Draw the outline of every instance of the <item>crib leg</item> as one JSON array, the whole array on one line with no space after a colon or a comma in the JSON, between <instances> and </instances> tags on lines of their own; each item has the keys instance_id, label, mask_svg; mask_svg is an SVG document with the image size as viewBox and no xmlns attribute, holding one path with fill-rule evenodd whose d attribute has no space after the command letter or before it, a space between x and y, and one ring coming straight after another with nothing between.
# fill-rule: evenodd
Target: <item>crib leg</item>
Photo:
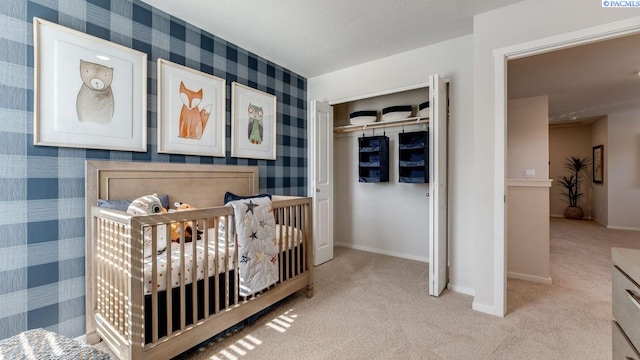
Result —
<instances>
[{"instance_id":1,"label":"crib leg","mask_svg":"<svg viewBox=\"0 0 640 360\"><path fill-rule=\"evenodd\" d=\"M307 298L312 298L314 296L314 292L313 283L311 283L306 286L307 296Z\"/></svg>"}]
</instances>

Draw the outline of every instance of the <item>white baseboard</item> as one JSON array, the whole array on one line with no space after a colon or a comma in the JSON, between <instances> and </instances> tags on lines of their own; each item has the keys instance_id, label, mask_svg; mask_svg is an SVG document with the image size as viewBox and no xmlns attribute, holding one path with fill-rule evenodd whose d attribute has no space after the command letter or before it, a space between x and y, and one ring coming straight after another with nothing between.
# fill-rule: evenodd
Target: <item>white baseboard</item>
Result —
<instances>
[{"instance_id":1,"label":"white baseboard","mask_svg":"<svg viewBox=\"0 0 640 360\"><path fill-rule=\"evenodd\" d=\"M488 314L493 315L500 317L504 317L504 314L503 314L501 309L497 309L496 307L478 303L474 300L472 303L472 308L473 310Z\"/></svg>"},{"instance_id":2,"label":"white baseboard","mask_svg":"<svg viewBox=\"0 0 640 360\"><path fill-rule=\"evenodd\" d=\"M611 225L607 225L605 226L609 229L622 230L639 231L640 231L640 228L634 227L627 227Z\"/></svg>"},{"instance_id":3,"label":"white baseboard","mask_svg":"<svg viewBox=\"0 0 640 360\"><path fill-rule=\"evenodd\" d=\"M428 263L429 261L428 257L424 257L411 255L407 254L384 250L376 248L339 242L335 242L333 246L338 246L358 250L390 256L413 260Z\"/></svg>"},{"instance_id":4,"label":"white baseboard","mask_svg":"<svg viewBox=\"0 0 640 360\"><path fill-rule=\"evenodd\" d=\"M604 227L608 227L608 225L604 222L599 219L595 218L592 218L592 220L604 226Z\"/></svg>"},{"instance_id":5,"label":"white baseboard","mask_svg":"<svg viewBox=\"0 0 640 360\"><path fill-rule=\"evenodd\" d=\"M550 276L545 278L546 277L542 277L524 274L512 272L507 272L507 277L517 279L535 282L547 284L552 284L552 280Z\"/></svg>"},{"instance_id":6,"label":"white baseboard","mask_svg":"<svg viewBox=\"0 0 640 360\"><path fill-rule=\"evenodd\" d=\"M555 218L564 218L564 214L551 214L548 216ZM588 216L583 217L584 220L593 220L592 217Z\"/></svg>"},{"instance_id":7,"label":"white baseboard","mask_svg":"<svg viewBox=\"0 0 640 360\"><path fill-rule=\"evenodd\" d=\"M474 296L475 296L475 292L474 289L458 286L450 283L448 285L447 283L447 288L455 292L467 295Z\"/></svg>"}]
</instances>

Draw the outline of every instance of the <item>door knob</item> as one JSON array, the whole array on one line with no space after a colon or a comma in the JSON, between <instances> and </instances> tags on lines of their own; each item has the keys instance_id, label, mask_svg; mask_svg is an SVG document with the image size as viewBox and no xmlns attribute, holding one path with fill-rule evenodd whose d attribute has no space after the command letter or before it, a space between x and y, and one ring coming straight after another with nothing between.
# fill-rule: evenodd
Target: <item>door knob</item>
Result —
<instances>
[{"instance_id":1,"label":"door knob","mask_svg":"<svg viewBox=\"0 0 640 360\"><path fill-rule=\"evenodd\" d=\"M320 192L320 189L318 188L317 187L316 192Z\"/></svg>"}]
</instances>

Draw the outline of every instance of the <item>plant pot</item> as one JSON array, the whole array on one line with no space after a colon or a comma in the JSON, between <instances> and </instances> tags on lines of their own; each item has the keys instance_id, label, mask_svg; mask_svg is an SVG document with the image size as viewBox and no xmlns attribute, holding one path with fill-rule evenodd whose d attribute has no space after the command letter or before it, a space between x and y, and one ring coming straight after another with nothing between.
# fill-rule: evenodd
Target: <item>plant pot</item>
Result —
<instances>
[{"instance_id":1,"label":"plant pot","mask_svg":"<svg viewBox=\"0 0 640 360\"><path fill-rule=\"evenodd\" d=\"M581 207L577 206L569 206L565 209L564 213L564 217L568 219L580 220L584 218L584 213Z\"/></svg>"}]
</instances>

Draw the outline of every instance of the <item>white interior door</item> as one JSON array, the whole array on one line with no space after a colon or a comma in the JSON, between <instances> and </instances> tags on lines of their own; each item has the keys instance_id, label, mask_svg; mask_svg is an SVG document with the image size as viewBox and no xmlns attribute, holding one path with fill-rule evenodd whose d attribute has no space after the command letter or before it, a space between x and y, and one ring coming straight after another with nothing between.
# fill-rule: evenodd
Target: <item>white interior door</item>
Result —
<instances>
[{"instance_id":1,"label":"white interior door","mask_svg":"<svg viewBox=\"0 0 640 360\"><path fill-rule=\"evenodd\" d=\"M310 181L309 194L313 199L313 231L314 253L314 266L318 265L333 259L333 156L333 108L328 104L316 101L311 101L310 106L309 139L309 166L310 172L309 177Z\"/></svg>"},{"instance_id":2,"label":"white interior door","mask_svg":"<svg viewBox=\"0 0 640 360\"><path fill-rule=\"evenodd\" d=\"M438 74L430 76L430 105L429 138L430 143L429 156L430 161L429 172L430 231L429 242L429 294L433 296L439 296L447 285L447 265L448 226L447 211L447 97L446 84Z\"/></svg>"}]
</instances>

